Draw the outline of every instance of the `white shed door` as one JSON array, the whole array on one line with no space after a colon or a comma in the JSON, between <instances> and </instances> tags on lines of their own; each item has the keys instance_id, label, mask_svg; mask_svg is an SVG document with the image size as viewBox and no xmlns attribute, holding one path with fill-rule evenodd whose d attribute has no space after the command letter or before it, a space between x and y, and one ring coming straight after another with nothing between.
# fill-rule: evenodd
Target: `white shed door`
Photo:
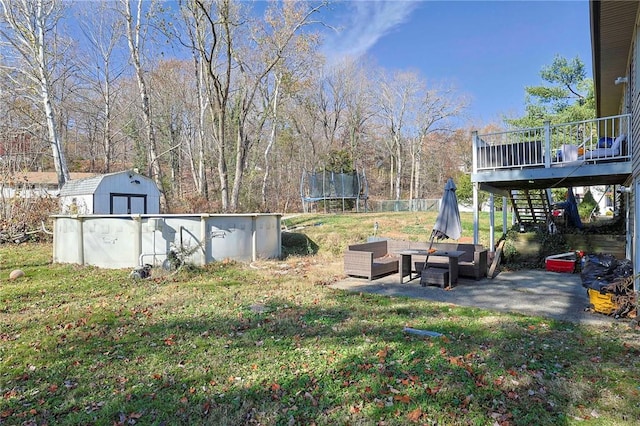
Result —
<instances>
[{"instance_id":1,"label":"white shed door","mask_svg":"<svg viewBox=\"0 0 640 426\"><path fill-rule=\"evenodd\" d=\"M111 203L110 214L146 214L146 195L132 194L111 194Z\"/></svg>"}]
</instances>

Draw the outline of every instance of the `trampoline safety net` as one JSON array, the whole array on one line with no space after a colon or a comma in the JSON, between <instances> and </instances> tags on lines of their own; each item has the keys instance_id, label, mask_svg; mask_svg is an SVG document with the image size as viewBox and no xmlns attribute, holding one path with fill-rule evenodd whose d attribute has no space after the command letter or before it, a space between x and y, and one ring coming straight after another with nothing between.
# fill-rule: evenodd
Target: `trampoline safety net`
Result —
<instances>
[{"instance_id":1,"label":"trampoline safety net","mask_svg":"<svg viewBox=\"0 0 640 426\"><path fill-rule=\"evenodd\" d=\"M337 202L342 202L342 210L355 208L358 212L362 201L366 212L366 201L368 198L368 191L364 172L339 173L327 171L321 172L304 172L301 182L301 195L304 211L308 212L314 205L316 208L318 203L322 203L325 210L331 208Z\"/></svg>"}]
</instances>

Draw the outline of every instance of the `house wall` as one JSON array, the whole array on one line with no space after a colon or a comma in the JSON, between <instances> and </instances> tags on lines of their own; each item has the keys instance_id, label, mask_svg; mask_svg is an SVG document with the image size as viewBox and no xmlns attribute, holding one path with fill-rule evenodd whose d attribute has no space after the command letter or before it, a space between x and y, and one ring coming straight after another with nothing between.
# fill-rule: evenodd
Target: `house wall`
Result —
<instances>
[{"instance_id":1,"label":"house wall","mask_svg":"<svg viewBox=\"0 0 640 426\"><path fill-rule=\"evenodd\" d=\"M628 250L627 257L633 260L634 268L636 271L640 266L640 229L638 229L640 209L638 205L640 201L639 193L640 189L640 150L636 141L640 141L640 39L640 34L637 24L629 55L628 75L629 81L626 88L625 97L626 102L625 107L630 107L632 115L632 141L634 142L632 162L632 177L627 186L633 189L630 194L625 196L628 200L629 206L628 219L628 230L630 234L627 243ZM640 12L636 18L637 23L640 16Z\"/></svg>"},{"instance_id":2,"label":"house wall","mask_svg":"<svg viewBox=\"0 0 640 426\"><path fill-rule=\"evenodd\" d=\"M79 195L75 196L61 197L60 201L61 211L62 214L93 214L93 196L89 194L90 195Z\"/></svg>"}]
</instances>

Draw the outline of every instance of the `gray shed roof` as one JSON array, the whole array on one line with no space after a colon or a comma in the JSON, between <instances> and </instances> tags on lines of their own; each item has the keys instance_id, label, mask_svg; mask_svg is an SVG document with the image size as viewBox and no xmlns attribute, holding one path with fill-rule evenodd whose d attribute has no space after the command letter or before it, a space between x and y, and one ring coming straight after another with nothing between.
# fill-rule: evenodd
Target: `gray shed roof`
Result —
<instances>
[{"instance_id":1,"label":"gray shed roof","mask_svg":"<svg viewBox=\"0 0 640 426\"><path fill-rule=\"evenodd\" d=\"M99 175L82 179L76 179L67 181L61 189L59 195L64 196L83 195L96 193L95 192L104 179L110 176L126 173L131 173L136 175L140 175L138 173L127 170L126 171L122 171Z\"/></svg>"}]
</instances>

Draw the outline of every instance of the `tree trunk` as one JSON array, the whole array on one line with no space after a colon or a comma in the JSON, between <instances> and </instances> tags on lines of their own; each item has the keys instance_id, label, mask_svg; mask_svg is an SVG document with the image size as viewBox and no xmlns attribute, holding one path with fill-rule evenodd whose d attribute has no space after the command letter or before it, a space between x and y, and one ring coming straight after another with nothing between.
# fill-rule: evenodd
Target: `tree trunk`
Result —
<instances>
[{"instance_id":1,"label":"tree trunk","mask_svg":"<svg viewBox=\"0 0 640 426\"><path fill-rule=\"evenodd\" d=\"M57 126L57 122L53 104L53 93L51 74L55 61L61 59L54 56L47 43L54 43L46 38L46 33L55 31L62 7L61 3L46 3L42 0L35 0L27 2L14 2L6 0L1 0L3 18L3 25L0 29L0 34L7 44L3 44L3 49L10 48L14 49L24 62L24 67L17 66L10 69L20 73L33 83L37 91L38 100L42 103L47 131L59 187L63 186L69 179L69 173Z\"/></svg>"},{"instance_id":2,"label":"tree trunk","mask_svg":"<svg viewBox=\"0 0 640 426\"><path fill-rule=\"evenodd\" d=\"M275 79L274 92L273 90L272 115L272 126L267 145L264 154L264 160L265 168L262 185L261 196L263 210L267 211L267 187L270 171L270 154L276 138L277 127L279 92L281 79L278 74Z\"/></svg>"},{"instance_id":3,"label":"tree trunk","mask_svg":"<svg viewBox=\"0 0 640 426\"><path fill-rule=\"evenodd\" d=\"M160 198L162 211L166 211L168 205L162 181L162 173L157 152L157 146L151 105L149 97L149 93L141 63L140 54L140 44L142 12L142 6L143 0L137 0L136 21L134 26L130 0L124 0L127 28L127 38L131 55L131 59L135 69L136 76L147 138L148 172L160 190Z\"/></svg>"},{"instance_id":4,"label":"tree trunk","mask_svg":"<svg viewBox=\"0 0 640 426\"><path fill-rule=\"evenodd\" d=\"M59 189L70 179L70 177L66 161L56 129L56 122L50 97L48 87L48 81L45 75L42 75L41 86L41 94L44 106L49 137L49 140L52 150L53 159L58 181Z\"/></svg>"},{"instance_id":5,"label":"tree trunk","mask_svg":"<svg viewBox=\"0 0 640 426\"><path fill-rule=\"evenodd\" d=\"M197 149L198 147L197 160L197 173L196 186L199 194L206 199L208 199L208 193L207 178L205 164L205 122L206 102L204 94L203 73L201 69L201 62L196 59L197 63L196 65L197 73L196 78L198 107L198 118L199 116L198 128Z\"/></svg>"},{"instance_id":6,"label":"tree trunk","mask_svg":"<svg viewBox=\"0 0 640 426\"><path fill-rule=\"evenodd\" d=\"M231 197L229 207L232 212L237 212L239 205L239 199L242 181L243 181L244 173L247 159L248 147L248 143L247 136L244 129L244 124L238 123L237 129L236 152L236 165Z\"/></svg>"},{"instance_id":7,"label":"tree trunk","mask_svg":"<svg viewBox=\"0 0 640 426\"><path fill-rule=\"evenodd\" d=\"M399 145L397 149L397 153L396 164L397 162L396 171L396 175L395 194L396 200L400 200L401 198L401 188L402 170L402 166L401 151Z\"/></svg>"},{"instance_id":8,"label":"tree trunk","mask_svg":"<svg viewBox=\"0 0 640 426\"><path fill-rule=\"evenodd\" d=\"M103 169L104 173L109 173L111 168L112 154L113 146L112 148L111 133L111 116L110 93L110 85L107 79L105 81L105 99L106 101L104 107L105 120L103 132Z\"/></svg>"}]
</instances>

